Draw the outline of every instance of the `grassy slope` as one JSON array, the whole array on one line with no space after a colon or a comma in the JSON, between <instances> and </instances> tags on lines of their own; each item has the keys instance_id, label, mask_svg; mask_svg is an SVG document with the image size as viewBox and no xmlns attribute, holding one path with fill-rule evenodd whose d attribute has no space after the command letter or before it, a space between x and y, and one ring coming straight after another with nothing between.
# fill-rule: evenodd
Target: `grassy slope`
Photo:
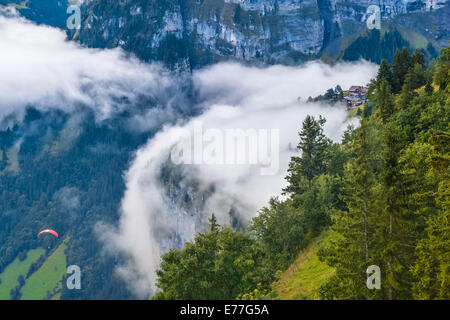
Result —
<instances>
[{"instance_id":1,"label":"grassy slope","mask_svg":"<svg viewBox=\"0 0 450 320\"><path fill-rule=\"evenodd\" d=\"M0 284L0 300L10 300L10 290L14 288L19 284L17 279L21 275L26 276L27 273L32 263L36 261L46 250L40 248L28 251L27 257L24 261L20 262L18 258L12 263L8 266L0 276L2 280L2 284Z\"/></svg>"},{"instance_id":2,"label":"grassy slope","mask_svg":"<svg viewBox=\"0 0 450 320\"><path fill-rule=\"evenodd\" d=\"M296 260L286 271L282 273L281 277L275 288L276 293L279 299L286 300L315 300L319 299L318 290L323 283L325 283L328 278L334 274L334 269L330 267L325 263L320 261L317 256L317 251L321 242L331 238L332 236L331 232L327 231L312 242L306 249L301 252Z\"/></svg>"},{"instance_id":3,"label":"grassy slope","mask_svg":"<svg viewBox=\"0 0 450 320\"><path fill-rule=\"evenodd\" d=\"M64 252L66 248L65 243L62 243L58 248L45 262L26 282L25 286L22 289L22 300L41 300L47 298L47 291L52 293L55 288L60 289L62 284L61 282L66 272L66 257Z\"/></svg>"}]
</instances>

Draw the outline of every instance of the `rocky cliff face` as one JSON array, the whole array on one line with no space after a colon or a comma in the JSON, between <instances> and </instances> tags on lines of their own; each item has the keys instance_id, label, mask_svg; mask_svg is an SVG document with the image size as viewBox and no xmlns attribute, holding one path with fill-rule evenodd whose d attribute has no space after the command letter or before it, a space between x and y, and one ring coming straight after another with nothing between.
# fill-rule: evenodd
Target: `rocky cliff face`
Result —
<instances>
[{"instance_id":1,"label":"rocky cliff face","mask_svg":"<svg viewBox=\"0 0 450 320\"><path fill-rule=\"evenodd\" d=\"M72 37L91 47L122 47L145 60L157 60L172 65L183 65L193 68L225 59L235 59L255 62L292 64L325 56L334 61L340 58L346 47L366 30L367 8L371 5L378 5L381 11L383 29L394 27L406 28L415 34L409 36L413 41L419 37L424 38L437 48L447 45L450 31L449 6L448 0L151 0L90 0L50 1L28 0L25 5L33 10L22 10L23 14L44 23L46 13L55 11L55 16L61 17L61 7L63 15L68 16L65 11L68 2L84 3L82 7L82 28L76 32L69 32ZM0 0L0 4L13 2L23 5L20 0ZM425 49L422 41L421 46L412 43L412 48ZM48 21L54 21L55 17L47 17ZM61 23L60 18L57 24L60 28Z\"/></svg>"},{"instance_id":2,"label":"rocky cliff face","mask_svg":"<svg viewBox=\"0 0 450 320\"><path fill-rule=\"evenodd\" d=\"M366 10L371 5L379 5L383 21L389 21L397 16L410 15L416 12L426 12L431 20L435 11L447 6L447 1L357 0L157 0L153 1L137 0L104 0L91 2L85 7L83 26L80 32L73 36L89 46L113 47L120 46L135 53L142 58L160 60L170 64L186 64L195 67L227 58L268 63L293 63L319 57L325 50L339 52L343 46L342 39L355 37L366 28Z\"/></svg>"}]
</instances>

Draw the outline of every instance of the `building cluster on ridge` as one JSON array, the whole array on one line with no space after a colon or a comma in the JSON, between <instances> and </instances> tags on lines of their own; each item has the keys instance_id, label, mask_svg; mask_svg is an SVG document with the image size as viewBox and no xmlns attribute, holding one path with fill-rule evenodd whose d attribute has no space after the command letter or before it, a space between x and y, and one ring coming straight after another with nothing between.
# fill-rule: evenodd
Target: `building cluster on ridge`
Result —
<instances>
[{"instance_id":1,"label":"building cluster on ridge","mask_svg":"<svg viewBox=\"0 0 450 320\"><path fill-rule=\"evenodd\" d=\"M366 86L351 86L348 92L348 95L344 97L345 102L348 109L352 109L359 106L363 105L366 102L367 98L368 87Z\"/></svg>"}]
</instances>

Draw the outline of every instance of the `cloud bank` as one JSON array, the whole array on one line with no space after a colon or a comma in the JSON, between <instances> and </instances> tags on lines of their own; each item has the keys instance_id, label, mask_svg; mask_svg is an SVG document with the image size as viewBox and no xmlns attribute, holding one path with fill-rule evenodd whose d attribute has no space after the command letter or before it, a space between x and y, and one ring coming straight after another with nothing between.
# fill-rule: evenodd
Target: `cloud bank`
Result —
<instances>
[{"instance_id":1,"label":"cloud bank","mask_svg":"<svg viewBox=\"0 0 450 320\"><path fill-rule=\"evenodd\" d=\"M155 293L156 271L159 265L161 255L173 247L181 247L185 241L192 240L195 234L204 230L208 218L214 211L222 224L230 224L231 216L245 222L255 216L260 208L267 204L270 197L278 195L285 184L284 179L290 158L295 153L294 149L298 142L298 132L305 117L309 115L326 117L325 134L338 142L349 123L345 107L306 103L306 97L319 95L329 88L340 84L344 89L356 84L365 85L376 73L377 67L371 63L341 64L331 67L318 62L313 62L300 67L275 66L266 68L253 68L235 64L220 64L195 72L193 76L194 85L199 94L204 113L186 123L175 126L167 126L138 151L132 164L126 175L126 192L122 201L121 218L118 228L109 229L102 226L105 243L110 251L119 251L125 255L127 262L119 267L118 271L140 297L147 298ZM177 139L179 130L190 132L195 136L195 127L200 123L205 131L209 129L224 132L228 129L279 129L279 147L280 167L277 175L262 176L260 172L260 165L223 165L219 164L175 165L170 161L173 148L181 141ZM160 174L168 168L176 178L169 179ZM189 201L180 201L186 197Z\"/></svg>"},{"instance_id":2,"label":"cloud bank","mask_svg":"<svg viewBox=\"0 0 450 320\"><path fill-rule=\"evenodd\" d=\"M2 9L0 13L0 120L12 114L20 120L26 108L31 106L44 111L54 107L69 112L82 105L91 108L100 122L140 103L151 101L157 106L162 103L165 108L164 112L155 108L146 118L152 119L156 113L159 123L172 118L174 113L170 113L172 105L179 103L176 82L160 65L142 63L138 59L125 55L121 49L101 50L85 48L74 42L66 40L66 34L61 30L43 25L37 25L21 17L12 9ZM153 123L146 123L146 129L151 129Z\"/></svg>"}]
</instances>

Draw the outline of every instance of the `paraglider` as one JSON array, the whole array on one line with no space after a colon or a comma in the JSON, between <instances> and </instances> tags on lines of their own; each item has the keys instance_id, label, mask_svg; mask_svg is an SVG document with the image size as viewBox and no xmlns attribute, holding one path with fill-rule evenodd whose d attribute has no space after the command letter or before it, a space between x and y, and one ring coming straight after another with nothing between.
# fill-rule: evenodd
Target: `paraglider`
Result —
<instances>
[{"instance_id":1,"label":"paraglider","mask_svg":"<svg viewBox=\"0 0 450 320\"><path fill-rule=\"evenodd\" d=\"M38 234L38 238L43 234L48 233L53 235L57 237L57 238L59 237L57 232L53 230L49 229L47 229L42 231Z\"/></svg>"}]
</instances>

